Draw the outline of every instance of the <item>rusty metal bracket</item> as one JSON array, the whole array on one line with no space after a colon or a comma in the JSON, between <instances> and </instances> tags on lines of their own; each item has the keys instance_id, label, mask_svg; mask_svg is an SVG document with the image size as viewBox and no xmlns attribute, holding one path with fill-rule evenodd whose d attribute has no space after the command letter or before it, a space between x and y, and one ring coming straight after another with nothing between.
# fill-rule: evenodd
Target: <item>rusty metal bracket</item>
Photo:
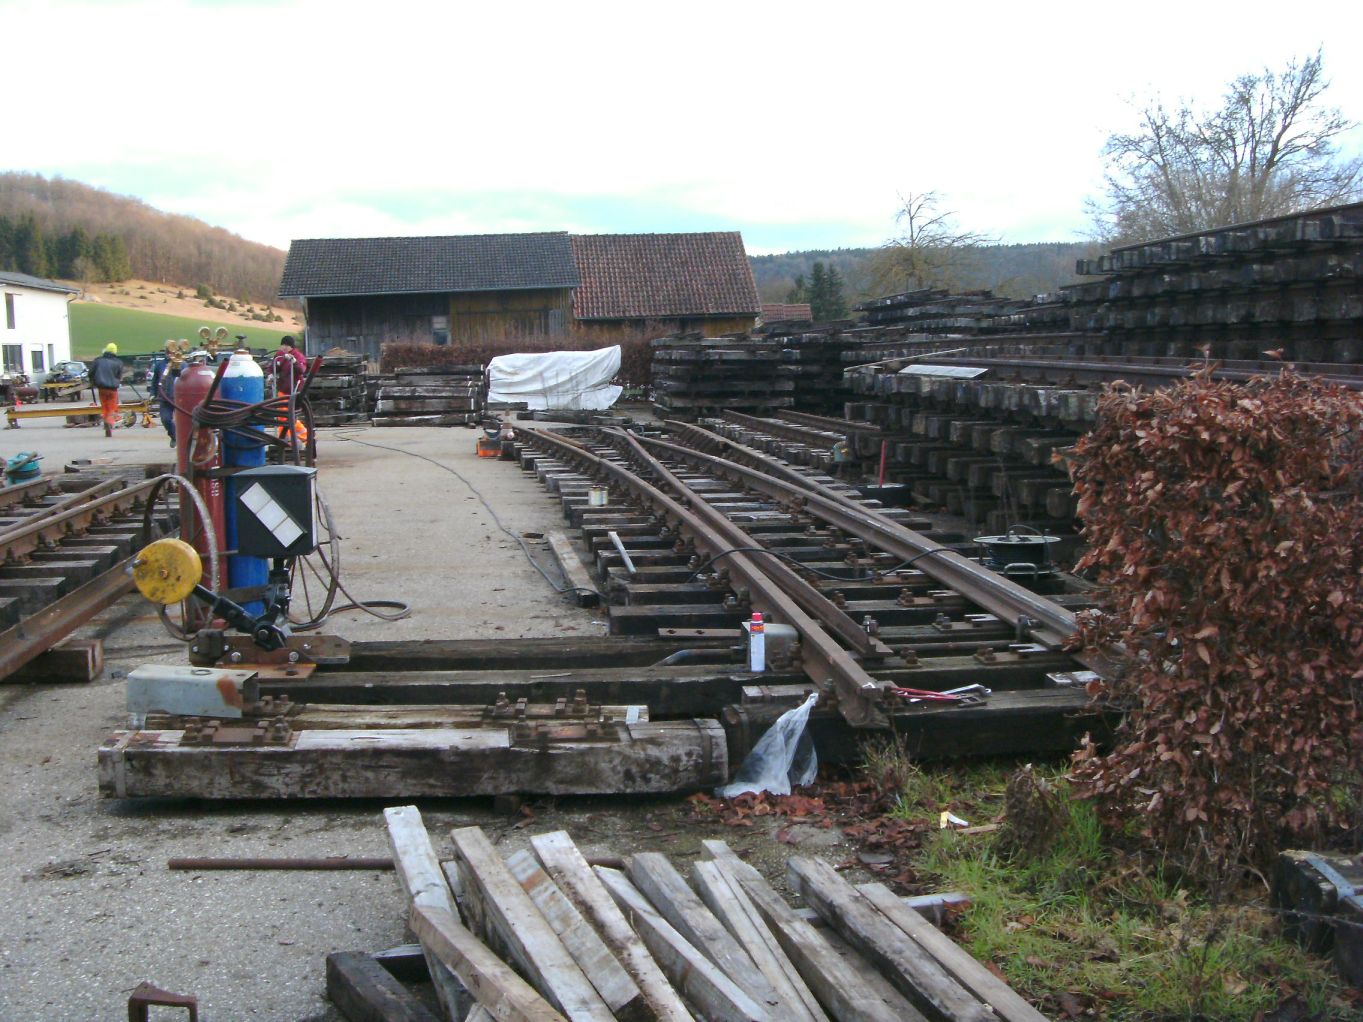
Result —
<instances>
[{"instance_id":1,"label":"rusty metal bracket","mask_svg":"<svg viewBox=\"0 0 1363 1022\"><path fill-rule=\"evenodd\" d=\"M268 720L259 720L248 726L225 726L219 720L193 721L186 725L180 741L181 746L219 747L230 746L287 746L294 732L284 717L276 717Z\"/></svg>"},{"instance_id":2,"label":"rusty metal bracket","mask_svg":"<svg viewBox=\"0 0 1363 1022\"><path fill-rule=\"evenodd\" d=\"M187 1009L189 1022L198 1022L198 1002L195 996L169 992L144 981L138 985L128 999L128 1022L149 1022L149 1011L152 1006Z\"/></svg>"}]
</instances>

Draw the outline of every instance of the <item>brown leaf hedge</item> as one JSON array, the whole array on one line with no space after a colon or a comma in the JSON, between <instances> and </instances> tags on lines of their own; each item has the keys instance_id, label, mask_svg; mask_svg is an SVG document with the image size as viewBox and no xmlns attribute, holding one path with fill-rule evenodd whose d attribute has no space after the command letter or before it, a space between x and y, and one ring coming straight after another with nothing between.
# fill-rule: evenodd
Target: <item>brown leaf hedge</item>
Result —
<instances>
[{"instance_id":1,"label":"brown leaf hedge","mask_svg":"<svg viewBox=\"0 0 1363 1022\"><path fill-rule=\"evenodd\" d=\"M1086 618L1083 636L1088 643L1124 646L1127 666L1106 694L1128 709L1112 752L1099 756L1089 747L1076 756L1075 780L1111 823L1132 828L1171 862L1205 875L1246 863L1263 867L1286 842L1315 843L1358 827L1363 754L1360 702L1363 667L1363 499L1360 495L1362 403L1358 394L1291 373L1240 383L1216 381L1208 369L1179 386L1150 393L1115 384L1100 400L1098 426L1075 447L1070 462L1090 550L1080 563L1110 588L1110 612Z\"/></svg>"}]
</instances>

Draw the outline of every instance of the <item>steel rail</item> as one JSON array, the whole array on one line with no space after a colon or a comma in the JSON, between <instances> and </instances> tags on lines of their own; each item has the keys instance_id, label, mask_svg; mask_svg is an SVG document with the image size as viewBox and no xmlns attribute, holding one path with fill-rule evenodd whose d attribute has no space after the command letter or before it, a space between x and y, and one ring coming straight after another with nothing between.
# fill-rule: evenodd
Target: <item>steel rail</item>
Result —
<instances>
[{"instance_id":1,"label":"steel rail","mask_svg":"<svg viewBox=\"0 0 1363 1022\"><path fill-rule=\"evenodd\" d=\"M961 554L843 497L831 497L739 463L667 441L644 438L643 443L687 460L705 470L737 482L785 503L801 504L812 514L905 561L912 561L918 570L1053 650L1063 647L1079 628L1075 615ZM689 424L667 422L668 427L680 431Z\"/></svg>"},{"instance_id":2,"label":"steel rail","mask_svg":"<svg viewBox=\"0 0 1363 1022\"><path fill-rule=\"evenodd\" d=\"M28 482L5 486L0 486L0 510L6 510L16 505L34 499L60 493L57 483L58 476L45 475Z\"/></svg>"},{"instance_id":3,"label":"steel rail","mask_svg":"<svg viewBox=\"0 0 1363 1022\"><path fill-rule=\"evenodd\" d=\"M798 471L775 457L721 435L705 427L676 420L663 420L665 425L674 432L686 434L693 442L729 452L738 459L748 458L752 462L749 466L777 477L803 489L808 489L833 499L846 499L846 495ZM706 453L716 453L707 449Z\"/></svg>"},{"instance_id":4,"label":"steel rail","mask_svg":"<svg viewBox=\"0 0 1363 1022\"><path fill-rule=\"evenodd\" d=\"M752 605L773 621L789 625L799 632L802 667L813 682L835 694L840 712L854 727L888 727L888 719L882 707L886 684L876 679L814 619L780 588L750 553L733 553L725 557L730 571L748 590ZM712 557L731 549L733 545L684 504L621 464L607 459L545 431L526 429L517 432L558 456L578 465L598 479L614 481L655 513L689 533L698 550Z\"/></svg>"},{"instance_id":5,"label":"steel rail","mask_svg":"<svg viewBox=\"0 0 1363 1022\"><path fill-rule=\"evenodd\" d=\"M852 433L857 433L881 435L885 432L881 427L874 424L792 411L782 410L777 413L777 417L782 420L824 430L846 436Z\"/></svg>"},{"instance_id":6,"label":"steel rail","mask_svg":"<svg viewBox=\"0 0 1363 1022\"><path fill-rule=\"evenodd\" d=\"M869 634L864 627L855 622L830 599L783 561L774 558L763 569L803 610L821 622L858 653L867 657L887 657L895 655L892 650ZM758 540L712 505L642 447L635 436L618 430L603 430L629 445L631 453L686 500L693 512L703 519L710 528L725 539L731 549L749 549L763 546Z\"/></svg>"},{"instance_id":7,"label":"steel rail","mask_svg":"<svg viewBox=\"0 0 1363 1022\"><path fill-rule=\"evenodd\" d=\"M724 410L720 417L726 421L749 430L823 449L829 449L845 436L843 434L778 420L760 418L742 413Z\"/></svg>"},{"instance_id":8,"label":"steel rail","mask_svg":"<svg viewBox=\"0 0 1363 1022\"><path fill-rule=\"evenodd\" d=\"M0 563L16 563L35 551L52 547L68 536L80 534L105 517L134 510L142 504L146 496L157 484L157 480L147 480L83 502L63 512L19 525L0 533Z\"/></svg>"}]
</instances>

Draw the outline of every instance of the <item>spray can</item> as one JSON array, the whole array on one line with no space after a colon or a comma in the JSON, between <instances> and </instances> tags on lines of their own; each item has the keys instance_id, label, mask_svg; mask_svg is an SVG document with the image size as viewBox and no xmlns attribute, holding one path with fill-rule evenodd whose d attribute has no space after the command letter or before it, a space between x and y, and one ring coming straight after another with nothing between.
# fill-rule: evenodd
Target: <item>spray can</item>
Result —
<instances>
[{"instance_id":1,"label":"spray can","mask_svg":"<svg viewBox=\"0 0 1363 1022\"><path fill-rule=\"evenodd\" d=\"M253 405L264 401L264 373L247 351L239 350L232 354L220 382L219 393L224 400ZM255 426L246 431L223 431L222 447L224 465L229 468L259 467L266 463L265 442L253 440L242 432L264 432L264 426ZM232 589L263 587L268 581L268 563L262 558L233 554L228 561L228 586ZM225 545L234 552L237 548L238 485L229 474L225 491ZM250 614L261 614L264 605L262 600L242 601L243 608Z\"/></svg>"},{"instance_id":2,"label":"spray can","mask_svg":"<svg viewBox=\"0 0 1363 1022\"><path fill-rule=\"evenodd\" d=\"M748 624L749 640L748 647L750 672L759 673L765 671L765 627L761 612L754 612L751 620Z\"/></svg>"}]
</instances>

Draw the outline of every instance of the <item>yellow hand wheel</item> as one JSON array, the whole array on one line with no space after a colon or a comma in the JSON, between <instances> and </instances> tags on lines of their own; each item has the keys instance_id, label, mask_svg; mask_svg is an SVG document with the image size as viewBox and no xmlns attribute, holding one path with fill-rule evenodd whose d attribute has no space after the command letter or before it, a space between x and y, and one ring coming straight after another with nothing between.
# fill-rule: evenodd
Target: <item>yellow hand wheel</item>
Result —
<instances>
[{"instance_id":1,"label":"yellow hand wheel","mask_svg":"<svg viewBox=\"0 0 1363 1022\"><path fill-rule=\"evenodd\" d=\"M141 550L133 562L133 580L140 593L151 602L162 605L170 605L187 599L202 579L203 569L199 554L191 545L177 538L163 538L152 543Z\"/></svg>"}]
</instances>

